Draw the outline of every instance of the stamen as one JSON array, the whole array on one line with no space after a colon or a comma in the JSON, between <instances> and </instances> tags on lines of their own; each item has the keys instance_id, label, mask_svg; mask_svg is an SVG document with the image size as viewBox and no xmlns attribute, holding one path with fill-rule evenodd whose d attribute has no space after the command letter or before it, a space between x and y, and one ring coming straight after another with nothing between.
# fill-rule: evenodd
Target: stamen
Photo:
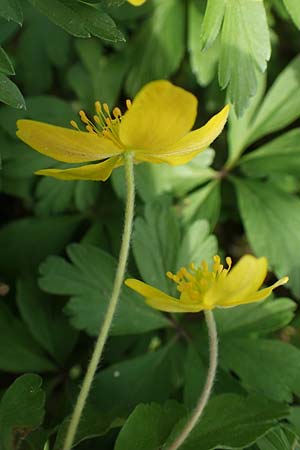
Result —
<instances>
[{"instance_id":1,"label":"stamen","mask_svg":"<svg viewBox=\"0 0 300 450\"><path fill-rule=\"evenodd\" d=\"M108 116L110 117L110 111L107 103L104 103L103 105L103 109Z\"/></svg>"},{"instance_id":2,"label":"stamen","mask_svg":"<svg viewBox=\"0 0 300 450\"><path fill-rule=\"evenodd\" d=\"M190 263L188 267L181 267L177 273L167 272L166 276L174 282L176 283L178 292L180 292L180 300L184 302L190 301L197 302L206 302L205 305L210 309L213 305L214 301L210 299L207 304L206 294L215 283L226 277L231 267L232 262L231 258L227 257L226 261L228 268L225 269L223 264L221 263L221 259L219 255L215 255L213 258L214 261L212 270L210 270L206 261L202 261L200 266L196 267L194 263Z\"/></svg>"},{"instance_id":3,"label":"stamen","mask_svg":"<svg viewBox=\"0 0 300 450\"><path fill-rule=\"evenodd\" d=\"M119 119L121 116L121 110L117 107L116 106L113 110L113 116L117 119Z\"/></svg>"},{"instance_id":4,"label":"stamen","mask_svg":"<svg viewBox=\"0 0 300 450\"><path fill-rule=\"evenodd\" d=\"M72 120L70 121L70 125L78 131L80 131L78 124L77 125L76 121Z\"/></svg>"},{"instance_id":5,"label":"stamen","mask_svg":"<svg viewBox=\"0 0 300 450\"><path fill-rule=\"evenodd\" d=\"M119 127L122 117L122 113L119 107L115 107L111 115L107 102L102 104L98 100L94 103L96 115L95 113L92 120L89 119L86 113L82 110L79 111L80 119L85 126L87 132L95 134L104 136L114 142L119 148L124 148L124 146L120 140L119 135ZM79 131L80 130L75 120L70 122L72 127Z\"/></svg>"},{"instance_id":6,"label":"stamen","mask_svg":"<svg viewBox=\"0 0 300 450\"><path fill-rule=\"evenodd\" d=\"M226 262L228 266L228 270L227 268L228 272L231 268L232 264L232 259L230 257L226 257Z\"/></svg>"},{"instance_id":7,"label":"stamen","mask_svg":"<svg viewBox=\"0 0 300 450\"><path fill-rule=\"evenodd\" d=\"M82 109L80 112L79 110L79 115L82 122L86 124L89 124L89 120L86 115L86 114Z\"/></svg>"},{"instance_id":8,"label":"stamen","mask_svg":"<svg viewBox=\"0 0 300 450\"><path fill-rule=\"evenodd\" d=\"M190 263L189 267L191 269L189 270L195 271L196 270L195 265L195 264L194 262Z\"/></svg>"},{"instance_id":9,"label":"stamen","mask_svg":"<svg viewBox=\"0 0 300 450\"><path fill-rule=\"evenodd\" d=\"M208 272L208 265L206 261L202 261L201 264L202 267L204 272Z\"/></svg>"},{"instance_id":10,"label":"stamen","mask_svg":"<svg viewBox=\"0 0 300 450\"><path fill-rule=\"evenodd\" d=\"M96 101L95 104L95 110L97 114L100 114L102 109L100 101Z\"/></svg>"},{"instance_id":11,"label":"stamen","mask_svg":"<svg viewBox=\"0 0 300 450\"><path fill-rule=\"evenodd\" d=\"M101 121L98 115L94 115L93 118L95 123L101 126Z\"/></svg>"},{"instance_id":12,"label":"stamen","mask_svg":"<svg viewBox=\"0 0 300 450\"><path fill-rule=\"evenodd\" d=\"M126 106L129 111L130 107L131 109L132 103L130 99L126 99Z\"/></svg>"},{"instance_id":13,"label":"stamen","mask_svg":"<svg viewBox=\"0 0 300 450\"><path fill-rule=\"evenodd\" d=\"M88 132L93 134L97 134L97 133L93 128L91 125L88 125L85 127Z\"/></svg>"}]
</instances>

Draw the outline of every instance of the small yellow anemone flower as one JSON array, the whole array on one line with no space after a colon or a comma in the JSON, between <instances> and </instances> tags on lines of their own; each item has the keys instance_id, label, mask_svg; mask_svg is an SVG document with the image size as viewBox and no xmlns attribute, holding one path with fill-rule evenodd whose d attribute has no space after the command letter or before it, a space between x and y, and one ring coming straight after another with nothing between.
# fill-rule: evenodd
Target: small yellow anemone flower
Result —
<instances>
[{"instance_id":1,"label":"small yellow anemone flower","mask_svg":"<svg viewBox=\"0 0 300 450\"><path fill-rule=\"evenodd\" d=\"M135 6L139 6L145 3L146 0L128 0L129 3Z\"/></svg>"},{"instance_id":2,"label":"small yellow anemone flower","mask_svg":"<svg viewBox=\"0 0 300 450\"><path fill-rule=\"evenodd\" d=\"M124 154L129 152L134 154L134 162L167 163L173 165L184 164L209 146L221 132L226 122L230 106L225 106L219 113L214 116L201 128L190 131L194 124L197 112L197 100L194 95L166 80L152 81L144 86L135 98L132 104L127 100L127 111L123 116L119 108L114 108L111 114L107 104L94 103L96 112L92 121L80 110L80 117L87 131L80 131L76 121L71 121L74 130L31 120L21 120L17 122L18 129L17 134L19 138L34 149L61 162L74 163L90 163L79 167L65 169L48 169L36 171L40 175L44 175L66 180L78 179L97 180L105 181L111 174L113 169L124 164ZM106 160L99 163L92 162Z\"/></svg>"},{"instance_id":3,"label":"small yellow anemone flower","mask_svg":"<svg viewBox=\"0 0 300 450\"><path fill-rule=\"evenodd\" d=\"M227 257L226 262L229 268L225 268L222 264L219 256L214 256L214 262L212 270L210 271L206 262L202 262L201 266L197 267L192 263L187 270L184 266L175 275L167 271L167 276L177 284L177 289L180 293L180 299L168 295L161 291L136 279L127 279L125 282L126 285L146 298L146 302L155 309L168 312L198 312L202 310L211 310L217 307L222 308L226 308L259 301L263 300L268 297L275 288L288 282L288 277L282 278L272 285L266 288L259 290L267 274L267 258L257 258L251 255L245 255L238 262L231 271L231 258Z\"/></svg>"}]
</instances>

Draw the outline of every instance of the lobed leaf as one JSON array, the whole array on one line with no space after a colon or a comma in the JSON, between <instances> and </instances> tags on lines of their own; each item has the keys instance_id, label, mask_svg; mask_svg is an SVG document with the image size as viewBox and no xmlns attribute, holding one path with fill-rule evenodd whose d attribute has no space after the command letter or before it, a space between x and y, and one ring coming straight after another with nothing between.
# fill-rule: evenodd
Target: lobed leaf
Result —
<instances>
[{"instance_id":1,"label":"lobed leaf","mask_svg":"<svg viewBox=\"0 0 300 450\"><path fill-rule=\"evenodd\" d=\"M26 374L16 379L3 395L0 405L0 426L1 432L0 441L1 449L6 450L11 450L19 447L24 438L41 424L43 420L45 411L44 412L45 394L41 388L42 378L35 374Z\"/></svg>"},{"instance_id":2,"label":"lobed leaf","mask_svg":"<svg viewBox=\"0 0 300 450\"><path fill-rule=\"evenodd\" d=\"M295 295L300 296L300 291L299 275L300 269L300 261L296 256L300 251L300 240L298 231L300 226L300 203L299 199L285 192L273 184L254 180L248 180L234 179L234 183L237 193L239 206L248 239L255 253L259 256L266 256L271 266L278 277L288 275L290 279L289 283Z\"/></svg>"},{"instance_id":3,"label":"lobed leaf","mask_svg":"<svg viewBox=\"0 0 300 450\"><path fill-rule=\"evenodd\" d=\"M60 257L50 257L41 265L40 270L42 276L39 283L43 290L53 294L72 296L64 309L67 314L73 327L79 330L84 330L91 335L97 335L103 320L111 293L117 264L114 258L104 251L90 245L72 244L66 249L71 263ZM111 331L111 335L121 335L142 333L169 326L169 321L160 313L150 308L133 292L124 286L122 291L118 309Z\"/></svg>"},{"instance_id":4,"label":"lobed leaf","mask_svg":"<svg viewBox=\"0 0 300 450\"><path fill-rule=\"evenodd\" d=\"M264 399L256 396L252 396L245 398L235 394L222 394L211 399L205 410L200 423L194 428L189 437L182 445L182 450L212 450L222 448L238 449L247 447L253 443L276 425L277 421L288 414L288 409L285 405ZM181 420L176 426L171 435L167 441L166 446L172 442L183 425L185 421Z\"/></svg>"}]
</instances>

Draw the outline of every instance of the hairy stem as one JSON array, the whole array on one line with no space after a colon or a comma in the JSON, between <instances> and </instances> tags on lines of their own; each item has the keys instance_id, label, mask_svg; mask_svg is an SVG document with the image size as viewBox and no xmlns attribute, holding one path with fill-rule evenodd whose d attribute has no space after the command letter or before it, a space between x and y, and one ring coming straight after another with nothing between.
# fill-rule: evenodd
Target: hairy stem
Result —
<instances>
[{"instance_id":1,"label":"hairy stem","mask_svg":"<svg viewBox=\"0 0 300 450\"><path fill-rule=\"evenodd\" d=\"M180 434L169 448L168 450L177 450L184 442L188 437L191 432L195 426L199 421L208 402L213 386L216 374L218 359L218 341L216 325L213 314L209 309L205 313L205 317L208 330L209 338L209 348L210 350L209 365L206 382L202 393L193 412L188 421L183 429Z\"/></svg>"},{"instance_id":2,"label":"hairy stem","mask_svg":"<svg viewBox=\"0 0 300 450\"><path fill-rule=\"evenodd\" d=\"M77 430L83 411L86 401L88 397L95 374L100 361L118 303L120 293L124 278L129 253L132 230L134 211L135 188L134 181L133 154L128 152L124 154L125 164L125 173L127 190L127 194L125 214L125 220L121 246L118 265L115 278L111 297L108 306L102 327L99 333L92 356L87 369L80 392L78 396L68 429L66 435L63 450L70 450L73 445Z\"/></svg>"}]
</instances>

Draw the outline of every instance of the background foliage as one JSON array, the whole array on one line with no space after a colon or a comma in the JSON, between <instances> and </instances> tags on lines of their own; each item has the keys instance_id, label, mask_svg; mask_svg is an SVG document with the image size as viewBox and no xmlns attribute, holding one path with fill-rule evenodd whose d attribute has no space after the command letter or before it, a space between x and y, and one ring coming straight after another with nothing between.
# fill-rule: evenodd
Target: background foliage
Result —
<instances>
[{"instance_id":1,"label":"background foliage","mask_svg":"<svg viewBox=\"0 0 300 450\"><path fill-rule=\"evenodd\" d=\"M0 450L59 450L74 400L111 290L122 228L124 185L122 169L118 169L108 183L61 181L33 176L36 169L61 165L29 149L14 137L17 118L29 118L66 126L82 107L91 113L96 98L113 106L133 97L143 84L153 79L167 78L189 90L199 97L201 124L228 100L234 105L226 131L211 148L183 167L137 165L136 169L137 189L136 219L129 273L165 290L172 289L164 274L168 270L174 271L189 261L199 262L219 252L237 259L246 252L267 256L272 270L268 279L289 275L289 285L266 302L216 312L220 341L220 366L215 391L202 420L182 450L244 449L257 450L296 450L300 429L300 323L298 305L300 294L300 208L299 189L300 167L300 66L299 51L300 6L298 0L150 0L136 9L123 0L0 0L0 147L2 166L0 173L1 204L0 253L0 390ZM207 367L207 337L202 315L168 316L147 307L139 297L124 287L117 316L76 440L77 449L156 450L172 439L202 389Z\"/></svg>"}]
</instances>

